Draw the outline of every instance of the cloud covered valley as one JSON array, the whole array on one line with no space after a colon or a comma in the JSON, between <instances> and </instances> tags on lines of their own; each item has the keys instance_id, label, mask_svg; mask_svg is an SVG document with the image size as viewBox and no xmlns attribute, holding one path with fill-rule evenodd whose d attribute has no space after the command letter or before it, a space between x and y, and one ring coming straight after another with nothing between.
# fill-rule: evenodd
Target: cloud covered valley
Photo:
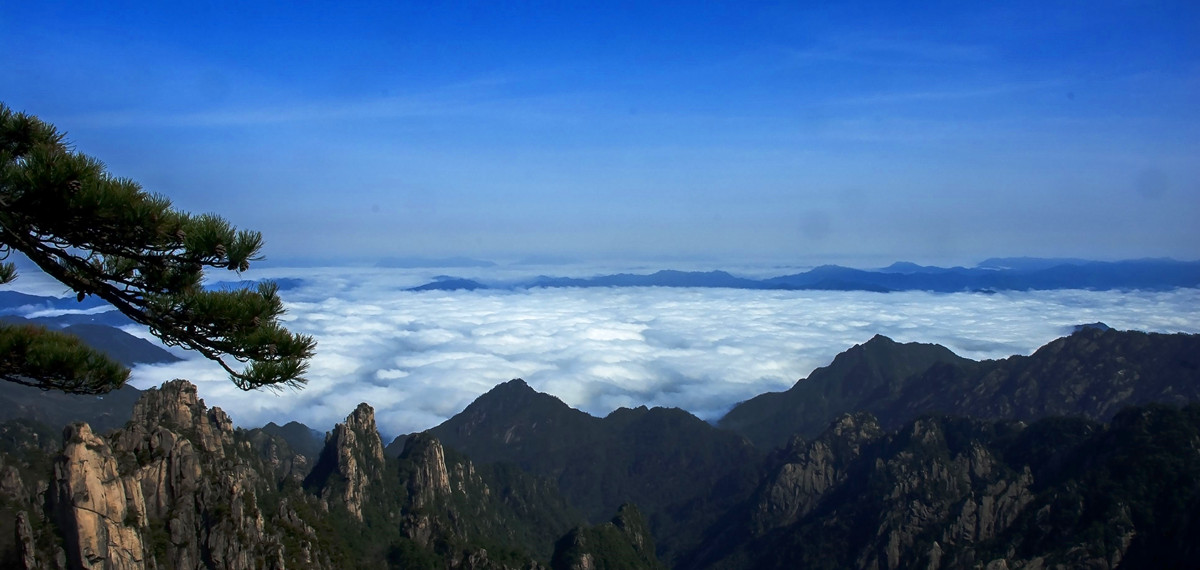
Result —
<instances>
[{"instance_id":1,"label":"cloud covered valley","mask_svg":"<svg viewBox=\"0 0 1200 570\"><path fill-rule=\"evenodd\" d=\"M499 291L404 291L427 277L405 269L268 269L251 277L301 278L282 294L288 308L285 325L319 340L305 389L246 393L234 388L217 365L187 353L183 363L135 366L130 383L144 389L176 377L195 381L208 404L224 408L240 426L297 420L324 431L364 401L373 405L384 437L428 429L450 417L497 384L517 377L583 411L603 417L617 407L645 405L683 408L707 420L716 420L736 403L763 392L784 390L846 349L881 333L901 342L934 342L975 360L1030 353L1081 323L1102 321L1115 328L1167 332L1200 332L1200 290L1101 292L1074 290L983 294L971 293L784 291L644 287Z\"/></svg>"}]
</instances>

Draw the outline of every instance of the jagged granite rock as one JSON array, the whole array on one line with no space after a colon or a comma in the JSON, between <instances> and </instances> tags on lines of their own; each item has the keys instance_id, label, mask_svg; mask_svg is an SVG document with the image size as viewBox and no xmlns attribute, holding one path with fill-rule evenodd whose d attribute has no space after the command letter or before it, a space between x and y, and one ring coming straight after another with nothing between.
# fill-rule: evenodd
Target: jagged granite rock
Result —
<instances>
[{"instance_id":1,"label":"jagged granite rock","mask_svg":"<svg viewBox=\"0 0 1200 570\"><path fill-rule=\"evenodd\" d=\"M96 436L86 424L73 424L64 431L65 446L56 461L51 495L55 517L64 536L71 566L87 568L229 568L233 569L286 568L286 560L304 561L306 567L330 567L329 556L313 552L312 543L303 544L309 551L284 554L284 536L300 525L268 524L267 517L287 521L301 518L282 501L277 512L263 513L259 497L275 493L276 482L269 467L253 451L248 440L239 440L228 416L218 408L207 409L192 384L178 379L146 392L135 405L129 424L107 437Z\"/></svg>"},{"instance_id":2,"label":"jagged granite rock","mask_svg":"<svg viewBox=\"0 0 1200 570\"><path fill-rule=\"evenodd\" d=\"M245 435L254 451L258 454L269 467L277 480L290 480L298 484L303 482L312 469L315 458L298 452L281 436L270 433L263 429L245 430Z\"/></svg>"},{"instance_id":3,"label":"jagged granite rock","mask_svg":"<svg viewBox=\"0 0 1200 570\"><path fill-rule=\"evenodd\" d=\"M361 406L330 434L314 468L300 481L305 465L278 434L234 428L220 410L208 409L187 382L170 382L144 396L127 427L102 436L81 423L65 431L66 442L29 424L0 423L0 567L265 568L409 567L479 569L539 568L552 558L556 541L579 556L557 559L570 567L597 568L613 560L611 552L651 552L650 535L614 521L566 534L584 522L557 492L566 483L589 505L626 496L659 503L641 526L672 531L673 547L661 548L658 558L677 568L1082 568L1200 567L1200 406L1133 408L1112 412L1121 394L1180 395L1196 373L1188 335L1147 335L1083 330L1030 356L986 364L941 362L904 379L879 369L889 358L846 359L844 371L869 370L865 383L897 420L922 389L930 402L975 402L1013 411L1044 396L1043 414L1062 408L1115 414L1108 424L1079 417L993 421L925 415L894 425L861 413L834 416L823 432L762 455L740 436L717 430L676 409L621 409L603 419L587 417L514 381L472 406L460 421L447 423L453 435L497 456L489 463L474 463L429 433L406 436L398 456L384 455L370 406ZM956 389L965 378L980 380L969 394ZM545 478L532 476L520 467L545 469Z\"/></svg>"},{"instance_id":4,"label":"jagged granite rock","mask_svg":"<svg viewBox=\"0 0 1200 570\"><path fill-rule=\"evenodd\" d=\"M873 416L865 413L844 415L832 424L824 437L808 442L796 437L782 454L785 459L768 475L757 495L749 529L758 534L791 524L811 512L825 492L845 480L847 466L860 455L864 445L878 439L884 433Z\"/></svg>"},{"instance_id":5,"label":"jagged granite rock","mask_svg":"<svg viewBox=\"0 0 1200 570\"><path fill-rule=\"evenodd\" d=\"M24 510L17 514L15 522L16 528L16 540L19 545L19 558L17 567L22 569L29 570L40 568L37 560L36 547L34 543L34 538L28 515Z\"/></svg>"},{"instance_id":6,"label":"jagged granite rock","mask_svg":"<svg viewBox=\"0 0 1200 570\"><path fill-rule=\"evenodd\" d=\"M73 567L129 570L146 568L146 550L138 524L146 515L146 506L137 479L122 477L118 463L107 441L94 435L87 424L71 424L64 432L65 446L55 464L55 473L53 499L60 526L65 531L68 556Z\"/></svg>"},{"instance_id":7,"label":"jagged granite rock","mask_svg":"<svg viewBox=\"0 0 1200 570\"><path fill-rule=\"evenodd\" d=\"M335 504L342 506L356 521L363 522L363 506L370 498L370 488L382 481L385 461L382 442L376 427L373 408L362 402L346 419L344 423L337 424L327 437L325 446L315 466L305 481L305 487L320 488L321 497L328 509Z\"/></svg>"},{"instance_id":8,"label":"jagged granite rock","mask_svg":"<svg viewBox=\"0 0 1200 570\"><path fill-rule=\"evenodd\" d=\"M54 526L44 509L53 473L53 457L61 448L60 435L54 434L48 427L26 419L0 422L0 568L66 568L66 554L59 545Z\"/></svg>"},{"instance_id":9,"label":"jagged granite rock","mask_svg":"<svg viewBox=\"0 0 1200 570\"><path fill-rule=\"evenodd\" d=\"M406 491L401 520L403 539L439 556L448 568L503 569L539 569L545 566L514 545L524 544L548 561L554 541L580 520L577 515L567 514L569 509L550 484L537 480L511 467L476 469L471 461L444 448L438 439L427 432L409 435L398 459L400 476Z\"/></svg>"},{"instance_id":10,"label":"jagged granite rock","mask_svg":"<svg viewBox=\"0 0 1200 570\"><path fill-rule=\"evenodd\" d=\"M371 406L361 405L330 433L318 462L302 483L297 472L304 461L281 436L258 430L235 430L224 412L206 407L191 383L174 380L143 394L125 427L103 437L81 422L67 427L60 449L57 438L25 424L0 423L0 488L0 567L77 568L267 569L408 566L471 570L539 569L551 556L554 541L582 520L570 510L552 485L509 467L489 467L479 472L469 460L444 450L436 438L424 434L411 437L401 458L385 458Z\"/></svg>"},{"instance_id":11,"label":"jagged granite rock","mask_svg":"<svg viewBox=\"0 0 1200 570\"><path fill-rule=\"evenodd\" d=\"M926 569L993 568L1090 568L1195 567L1200 561L1200 524L1194 516L1200 500L1200 405L1179 409L1158 406L1126 409L1106 425L1078 418L1051 418L1029 425L1011 421L992 422L936 416L922 417L889 434L853 428L874 422L864 415L842 417L814 442L794 441L775 461L754 497L722 524L710 528L705 541L677 567L739 569L805 568Z\"/></svg>"},{"instance_id":12,"label":"jagged granite rock","mask_svg":"<svg viewBox=\"0 0 1200 570\"><path fill-rule=\"evenodd\" d=\"M412 465L406 481L413 510L420 510L451 492L450 476L447 468L444 448L437 439L427 434L414 434L407 440L400 458ZM458 489L464 492L466 484L474 474L474 466L469 461L464 464L458 464ZM485 493L491 493L485 485L482 489Z\"/></svg>"}]
</instances>

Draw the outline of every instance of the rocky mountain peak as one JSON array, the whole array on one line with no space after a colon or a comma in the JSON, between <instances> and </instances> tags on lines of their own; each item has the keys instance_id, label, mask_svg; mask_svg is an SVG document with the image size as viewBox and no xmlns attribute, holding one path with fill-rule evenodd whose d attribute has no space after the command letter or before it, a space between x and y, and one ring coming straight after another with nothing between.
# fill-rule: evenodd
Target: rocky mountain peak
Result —
<instances>
[{"instance_id":1,"label":"rocky mountain peak","mask_svg":"<svg viewBox=\"0 0 1200 570\"><path fill-rule=\"evenodd\" d=\"M359 404L353 412L346 417L345 425L347 428L359 434L364 435L377 434L377 428L373 408L365 402Z\"/></svg>"},{"instance_id":2,"label":"rocky mountain peak","mask_svg":"<svg viewBox=\"0 0 1200 570\"><path fill-rule=\"evenodd\" d=\"M517 406L532 402L551 401L562 403L556 397L539 392L531 387L522 379L518 378L499 384L478 398L477 402L485 403L493 407L498 406L502 407Z\"/></svg>"},{"instance_id":3,"label":"rocky mountain peak","mask_svg":"<svg viewBox=\"0 0 1200 570\"><path fill-rule=\"evenodd\" d=\"M413 468L409 476L408 482L410 493L417 508L430 504L439 496L445 495L451 491L450 478L446 465L445 452L440 442L434 437L426 433L417 433L407 439L401 460L411 462Z\"/></svg>"},{"instance_id":4,"label":"rocky mountain peak","mask_svg":"<svg viewBox=\"0 0 1200 570\"><path fill-rule=\"evenodd\" d=\"M515 379L499 385L479 397L458 415L431 430L433 434L451 448L462 450L462 443L467 440L489 440L488 446L474 446L470 451L473 460L483 463L494 461L505 454L505 450L524 449L543 439L549 434L556 437L571 434L581 438L593 428L597 419L572 408L554 396L535 391L522 380Z\"/></svg>"},{"instance_id":5,"label":"rocky mountain peak","mask_svg":"<svg viewBox=\"0 0 1200 570\"><path fill-rule=\"evenodd\" d=\"M499 384L475 400L463 413L468 416L475 415L480 420L485 420L487 415L497 414L512 415L519 414L526 410L533 410L539 413L557 408L565 410L570 408L566 404L554 396L536 391L521 379L515 379Z\"/></svg>"},{"instance_id":6,"label":"rocky mountain peak","mask_svg":"<svg viewBox=\"0 0 1200 570\"><path fill-rule=\"evenodd\" d=\"M362 402L346 419L344 423L337 424L327 437L324 448L315 466L305 481L305 486L318 488L327 506L331 502L341 503L353 517L361 521L364 502L368 499L369 489L374 483L382 480L385 461L383 446L376 425L373 408Z\"/></svg>"},{"instance_id":7,"label":"rocky mountain peak","mask_svg":"<svg viewBox=\"0 0 1200 570\"><path fill-rule=\"evenodd\" d=\"M222 567L226 568L281 567L278 537L269 536L258 504L258 493L274 485L262 478L263 467L235 451L233 427L227 415L217 409L207 409L190 382L174 381L143 394L127 427L104 437L97 434L85 423L72 424L63 431L64 447L54 462L53 479L47 492L54 516L65 537L66 554L72 567L133 569L163 567L174 568Z\"/></svg>"},{"instance_id":8,"label":"rocky mountain peak","mask_svg":"<svg viewBox=\"0 0 1200 570\"><path fill-rule=\"evenodd\" d=\"M174 380L163 383L160 387L146 390L134 405L130 421L132 429L126 431L125 439L140 439L144 433L151 433L160 428L165 428L191 437L204 451L223 455L225 445L233 444L233 422L221 408L207 408L203 400L198 397L196 385L184 380Z\"/></svg>"},{"instance_id":9,"label":"rocky mountain peak","mask_svg":"<svg viewBox=\"0 0 1200 570\"><path fill-rule=\"evenodd\" d=\"M870 347L889 346L897 344L893 339L881 334L876 334L860 347Z\"/></svg>"}]
</instances>

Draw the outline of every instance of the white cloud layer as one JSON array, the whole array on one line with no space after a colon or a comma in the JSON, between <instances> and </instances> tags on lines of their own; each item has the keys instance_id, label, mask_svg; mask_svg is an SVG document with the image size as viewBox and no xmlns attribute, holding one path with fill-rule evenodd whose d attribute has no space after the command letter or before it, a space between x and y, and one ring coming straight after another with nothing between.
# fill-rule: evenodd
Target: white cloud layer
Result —
<instances>
[{"instance_id":1,"label":"white cloud layer","mask_svg":"<svg viewBox=\"0 0 1200 570\"><path fill-rule=\"evenodd\" d=\"M674 406L714 421L736 403L763 392L784 390L841 352L880 333L899 341L937 342L975 360L1029 353L1080 323L1103 321L1116 328L1168 332L1200 332L1200 289L1185 289L1167 292L1107 292L1069 291L963 294L836 292L785 292L720 289L641 288L455 292L403 292L424 278L403 270L274 270L270 277L305 276L305 286L286 292L288 328L315 336L319 344L305 390L243 393L232 386L217 366L191 355L186 362L135 368L132 384L145 388L179 376L196 382L208 404L222 407L243 427L296 420L325 431L364 401L374 406L380 428L386 437L430 428L455 414L494 385L517 377L579 409L601 416L620 406Z\"/></svg>"}]
</instances>

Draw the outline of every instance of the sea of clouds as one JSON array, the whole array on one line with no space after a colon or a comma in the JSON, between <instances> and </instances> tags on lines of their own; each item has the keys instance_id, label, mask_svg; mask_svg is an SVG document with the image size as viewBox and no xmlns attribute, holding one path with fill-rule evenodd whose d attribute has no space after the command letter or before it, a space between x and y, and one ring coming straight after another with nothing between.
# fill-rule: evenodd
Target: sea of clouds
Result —
<instances>
[{"instance_id":1,"label":"sea of clouds","mask_svg":"<svg viewBox=\"0 0 1200 570\"><path fill-rule=\"evenodd\" d=\"M302 278L301 284L284 292L289 329L314 336L319 344L304 390L244 392L237 390L216 365L191 353L179 364L135 366L130 383L144 389L176 377L195 381L206 403L224 408L239 425L249 427L298 420L318 430L328 430L363 401L372 405L384 437L428 429L452 416L497 384L517 377L579 409L601 417L619 406L676 406L713 421L738 402L764 392L784 390L843 351L880 333L902 342L937 342L964 356L980 360L1027 353L1071 331L1076 324L1100 321L1119 329L1200 333L1200 290L1112 292L1064 291L941 294L667 288L538 289L522 291L404 291L435 276L432 270L319 268L265 270L248 278Z\"/></svg>"}]
</instances>

